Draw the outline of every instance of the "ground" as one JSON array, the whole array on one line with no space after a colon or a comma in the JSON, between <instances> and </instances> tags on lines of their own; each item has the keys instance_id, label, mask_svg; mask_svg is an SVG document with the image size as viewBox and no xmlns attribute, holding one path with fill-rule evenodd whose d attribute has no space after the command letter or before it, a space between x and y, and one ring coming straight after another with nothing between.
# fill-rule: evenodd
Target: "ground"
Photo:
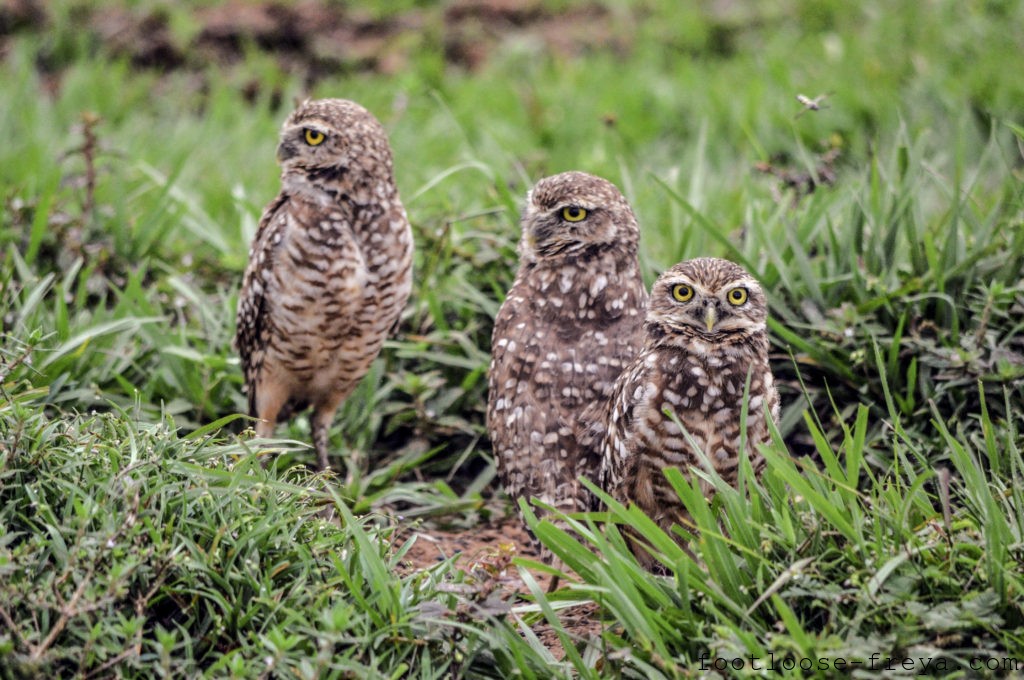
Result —
<instances>
[{"instance_id":1,"label":"ground","mask_svg":"<svg viewBox=\"0 0 1024 680\"><path fill-rule=\"evenodd\" d=\"M439 8L407 8L401 11L373 12L340 4L306 0L296 3L231 1L197 9L192 14L193 25L184 30L173 25L168 13L160 8L116 6L98 8L78 7L71 11L71 19L108 54L128 59L136 67L166 70L195 67L212 62L226 64L246 58L251 47L273 54L289 71L311 82L325 74L366 70L388 74L400 72L425 41L439 45L446 63L470 69L481 67L497 44L510 40L541 41L552 54L567 56L598 49L627 50L630 42L629 20L613 17L607 8L590 2L571 3L556 10L541 0L457 0ZM5 0L0 3L0 51L6 36L22 30L44 30L51 18L40 0ZM55 75L61 65L55 49L50 65Z\"/></svg>"},{"instance_id":2,"label":"ground","mask_svg":"<svg viewBox=\"0 0 1024 680\"><path fill-rule=\"evenodd\" d=\"M514 515L480 523L469 530L450 530L426 527L406 527L401 530L395 540L395 546L404 546L407 541L414 541L402 561L410 571L427 568L449 557L456 556L456 562L468 575L473 575L485 601L494 595L503 603L510 605L529 600L529 589L519 575L525 567L512 564L511 559L517 557L539 560L539 553L523 522ZM603 626L596 616L596 606L588 605L567 609L561 613L561 621L567 632L577 640L600 635ZM539 639L559 660L564 654L560 641L549 624L541 622L533 628ZM547 589L551 581L551 575L538 571L530 571L534 578L542 589Z\"/></svg>"}]
</instances>

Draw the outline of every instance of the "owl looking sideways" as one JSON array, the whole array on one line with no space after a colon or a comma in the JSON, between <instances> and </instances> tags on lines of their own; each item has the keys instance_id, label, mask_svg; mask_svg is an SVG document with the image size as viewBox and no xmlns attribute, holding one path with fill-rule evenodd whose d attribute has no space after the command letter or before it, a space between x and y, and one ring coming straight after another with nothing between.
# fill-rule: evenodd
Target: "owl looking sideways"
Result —
<instances>
[{"instance_id":1,"label":"owl looking sideways","mask_svg":"<svg viewBox=\"0 0 1024 680\"><path fill-rule=\"evenodd\" d=\"M276 422L305 407L312 407L312 437L320 469L329 468L328 431L337 409L369 369L410 296L413 243L411 229L394 183L392 155L384 128L366 109L348 100L324 99L303 102L284 122L276 155L281 167L281 192L265 209L253 241L238 300L236 341L247 387L250 415L259 419L255 431L259 437L271 437Z\"/></svg>"},{"instance_id":2,"label":"owl looking sideways","mask_svg":"<svg viewBox=\"0 0 1024 680\"><path fill-rule=\"evenodd\" d=\"M574 426L584 405L606 398L617 375L638 350L646 294L637 260L639 229L633 211L618 189L606 180L579 172L569 172L541 179L529 193L521 222L520 263L514 282L497 314L493 330L487 420L500 480L512 499L536 497L566 513L586 509L588 495L576 480L579 474L596 481L598 470L597 452L582 449L574 436Z\"/></svg>"},{"instance_id":3,"label":"owl looking sideways","mask_svg":"<svg viewBox=\"0 0 1024 680\"><path fill-rule=\"evenodd\" d=\"M611 399L590 409L581 418L581 440L597 446L601 453L601 486L616 500L637 505L665 531L688 516L662 470L676 466L686 475L691 466L704 470L703 457L726 482L736 486L740 459L742 402L749 374L745 443L752 467L759 474L765 463L756 446L770 440L767 418L778 419L779 401L768 359L767 302L760 284L741 267L731 262L711 257L685 261L664 272L653 285L643 330L643 347L615 382ZM634 549L641 562L651 569L654 560L645 551ZM690 435L692 442L667 412L672 413ZM706 485L705 496L713 490Z\"/></svg>"}]
</instances>

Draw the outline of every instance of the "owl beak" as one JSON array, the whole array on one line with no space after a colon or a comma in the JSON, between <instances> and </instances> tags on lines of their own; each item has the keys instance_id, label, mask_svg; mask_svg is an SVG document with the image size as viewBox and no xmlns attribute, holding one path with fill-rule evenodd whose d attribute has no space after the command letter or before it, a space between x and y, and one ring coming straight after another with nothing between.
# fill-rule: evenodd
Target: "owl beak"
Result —
<instances>
[{"instance_id":1,"label":"owl beak","mask_svg":"<svg viewBox=\"0 0 1024 680\"><path fill-rule=\"evenodd\" d=\"M296 151L294 146L285 142L281 142L278 146L276 152L276 158L278 163L282 163L295 155Z\"/></svg>"},{"instance_id":2,"label":"owl beak","mask_svg":"<svg viewBox=\"0 0 1024 680\"><path fill-rule=\"evenodd\" d=\"M546 243L551 237L553 233L553 229L550 225L542 223L533 223L528 225L525 230L526 243L531 250L536 250L537 243Z\"/></svg>"},{"instance_id":3,"label":"owl beak","mask_svg":"<svg viewBox=\"0 0 1024 680\"><path fill-rule=\"evenodd\" d=\"M712 331L718 317L716 307L712 305L707 305L705 312L705 322L708 332Z\"/></svg>"}]
</instances>

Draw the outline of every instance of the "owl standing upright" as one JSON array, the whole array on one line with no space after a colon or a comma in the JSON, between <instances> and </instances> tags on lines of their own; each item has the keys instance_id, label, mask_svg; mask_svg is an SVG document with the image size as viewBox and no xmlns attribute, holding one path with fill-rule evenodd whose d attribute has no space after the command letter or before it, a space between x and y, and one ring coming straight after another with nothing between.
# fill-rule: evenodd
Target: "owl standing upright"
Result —
<instances>
[{"instance_id":1,"label":"owl standing upright","mask_svg":"<svg viewBox=\"0 0 1024 680\"><path fill-rule=\"evenodd\" d=\"M606 180L579 172L568 172L540 180L528 195L521 223L520 261L515 280L495 319L490 370L487 421L501 483L512 499L536 497L566 513L587 508L589 494L576 482L579 474L596 481L598 470L597 452L580 447L573 433L581 408L607 395L617 375L637 351L646 295L638 263L639 228L632 209L617 188Z\"/></svg>"},{"instance_id":2,"label":"owl standing upright","mask_svg":"<svg viewBox=\"0 0 1024 680\"><path fill-rule=\"evenodd\" d=\"M247 387L250 414L258 419L257 436L271 437L276 421L301 408L312 407L312 437L320 469L329 468L328 431L337 408L366 374L410 295L413 244L411 229L394 182L392 153L383 127L366 109L348 100L324 99L303 102L284 122L276 155L282 167L280 194L265 208L252 245L238 301L236 341Z\"/></svg>"},{"instance_id":3,"label":"owl standing upright","mask_svg":"<svg viewBox=\"0 0 1024 680\"><path fill-rule=\"evenodd\" d=\"M666 531L688 516L662 470L677 466L685 475L691 466L705 470L704 458L727 483L736 485L742 439L756 474L763 470L764 460L755 447L770 440L767 418L778 419L779 401L768 359L769 343L766 329L767 301L760 284L741 267L732 262L714 258L700 258L679 263L662 274L653 285L643 331L643 348L615 383L611 399L583 416L584 438L601 442L601 486L615 499L638 506ZM741 432L741 412L748 376L746 431ZM644 551L634 549L639 559L650 568L654 560ZM706 496L713 490L703 481Z\"/></svg>"}]
</instances>

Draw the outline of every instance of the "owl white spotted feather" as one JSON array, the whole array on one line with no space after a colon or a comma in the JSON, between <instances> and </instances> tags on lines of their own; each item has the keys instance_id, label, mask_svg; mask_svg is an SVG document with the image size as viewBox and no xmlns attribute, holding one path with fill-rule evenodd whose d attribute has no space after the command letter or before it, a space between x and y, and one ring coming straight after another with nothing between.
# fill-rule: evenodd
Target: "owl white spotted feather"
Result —
<instances>
[{"instance_id":1,"label":"owl white spotted feather","mask_svg":"<svg viewBox=\"0 0 1024 680\"><path fill-rule=\"evenodd\" d=\"M617 375L639 349L641 324L647 296L637 261L639 230L633 211L618 189L606 180L580 172L569 172L541 179L529 193L521 224L520 261L515 280L495 319L492 341L487 420L500 480L511 498L536 498L567 513L587 508L590 494L576 481L580 475L596 481L598 473L597 451L580 447L573 432L580 412L587 404L607 396Z\"/></svg>"}]
</instances>

